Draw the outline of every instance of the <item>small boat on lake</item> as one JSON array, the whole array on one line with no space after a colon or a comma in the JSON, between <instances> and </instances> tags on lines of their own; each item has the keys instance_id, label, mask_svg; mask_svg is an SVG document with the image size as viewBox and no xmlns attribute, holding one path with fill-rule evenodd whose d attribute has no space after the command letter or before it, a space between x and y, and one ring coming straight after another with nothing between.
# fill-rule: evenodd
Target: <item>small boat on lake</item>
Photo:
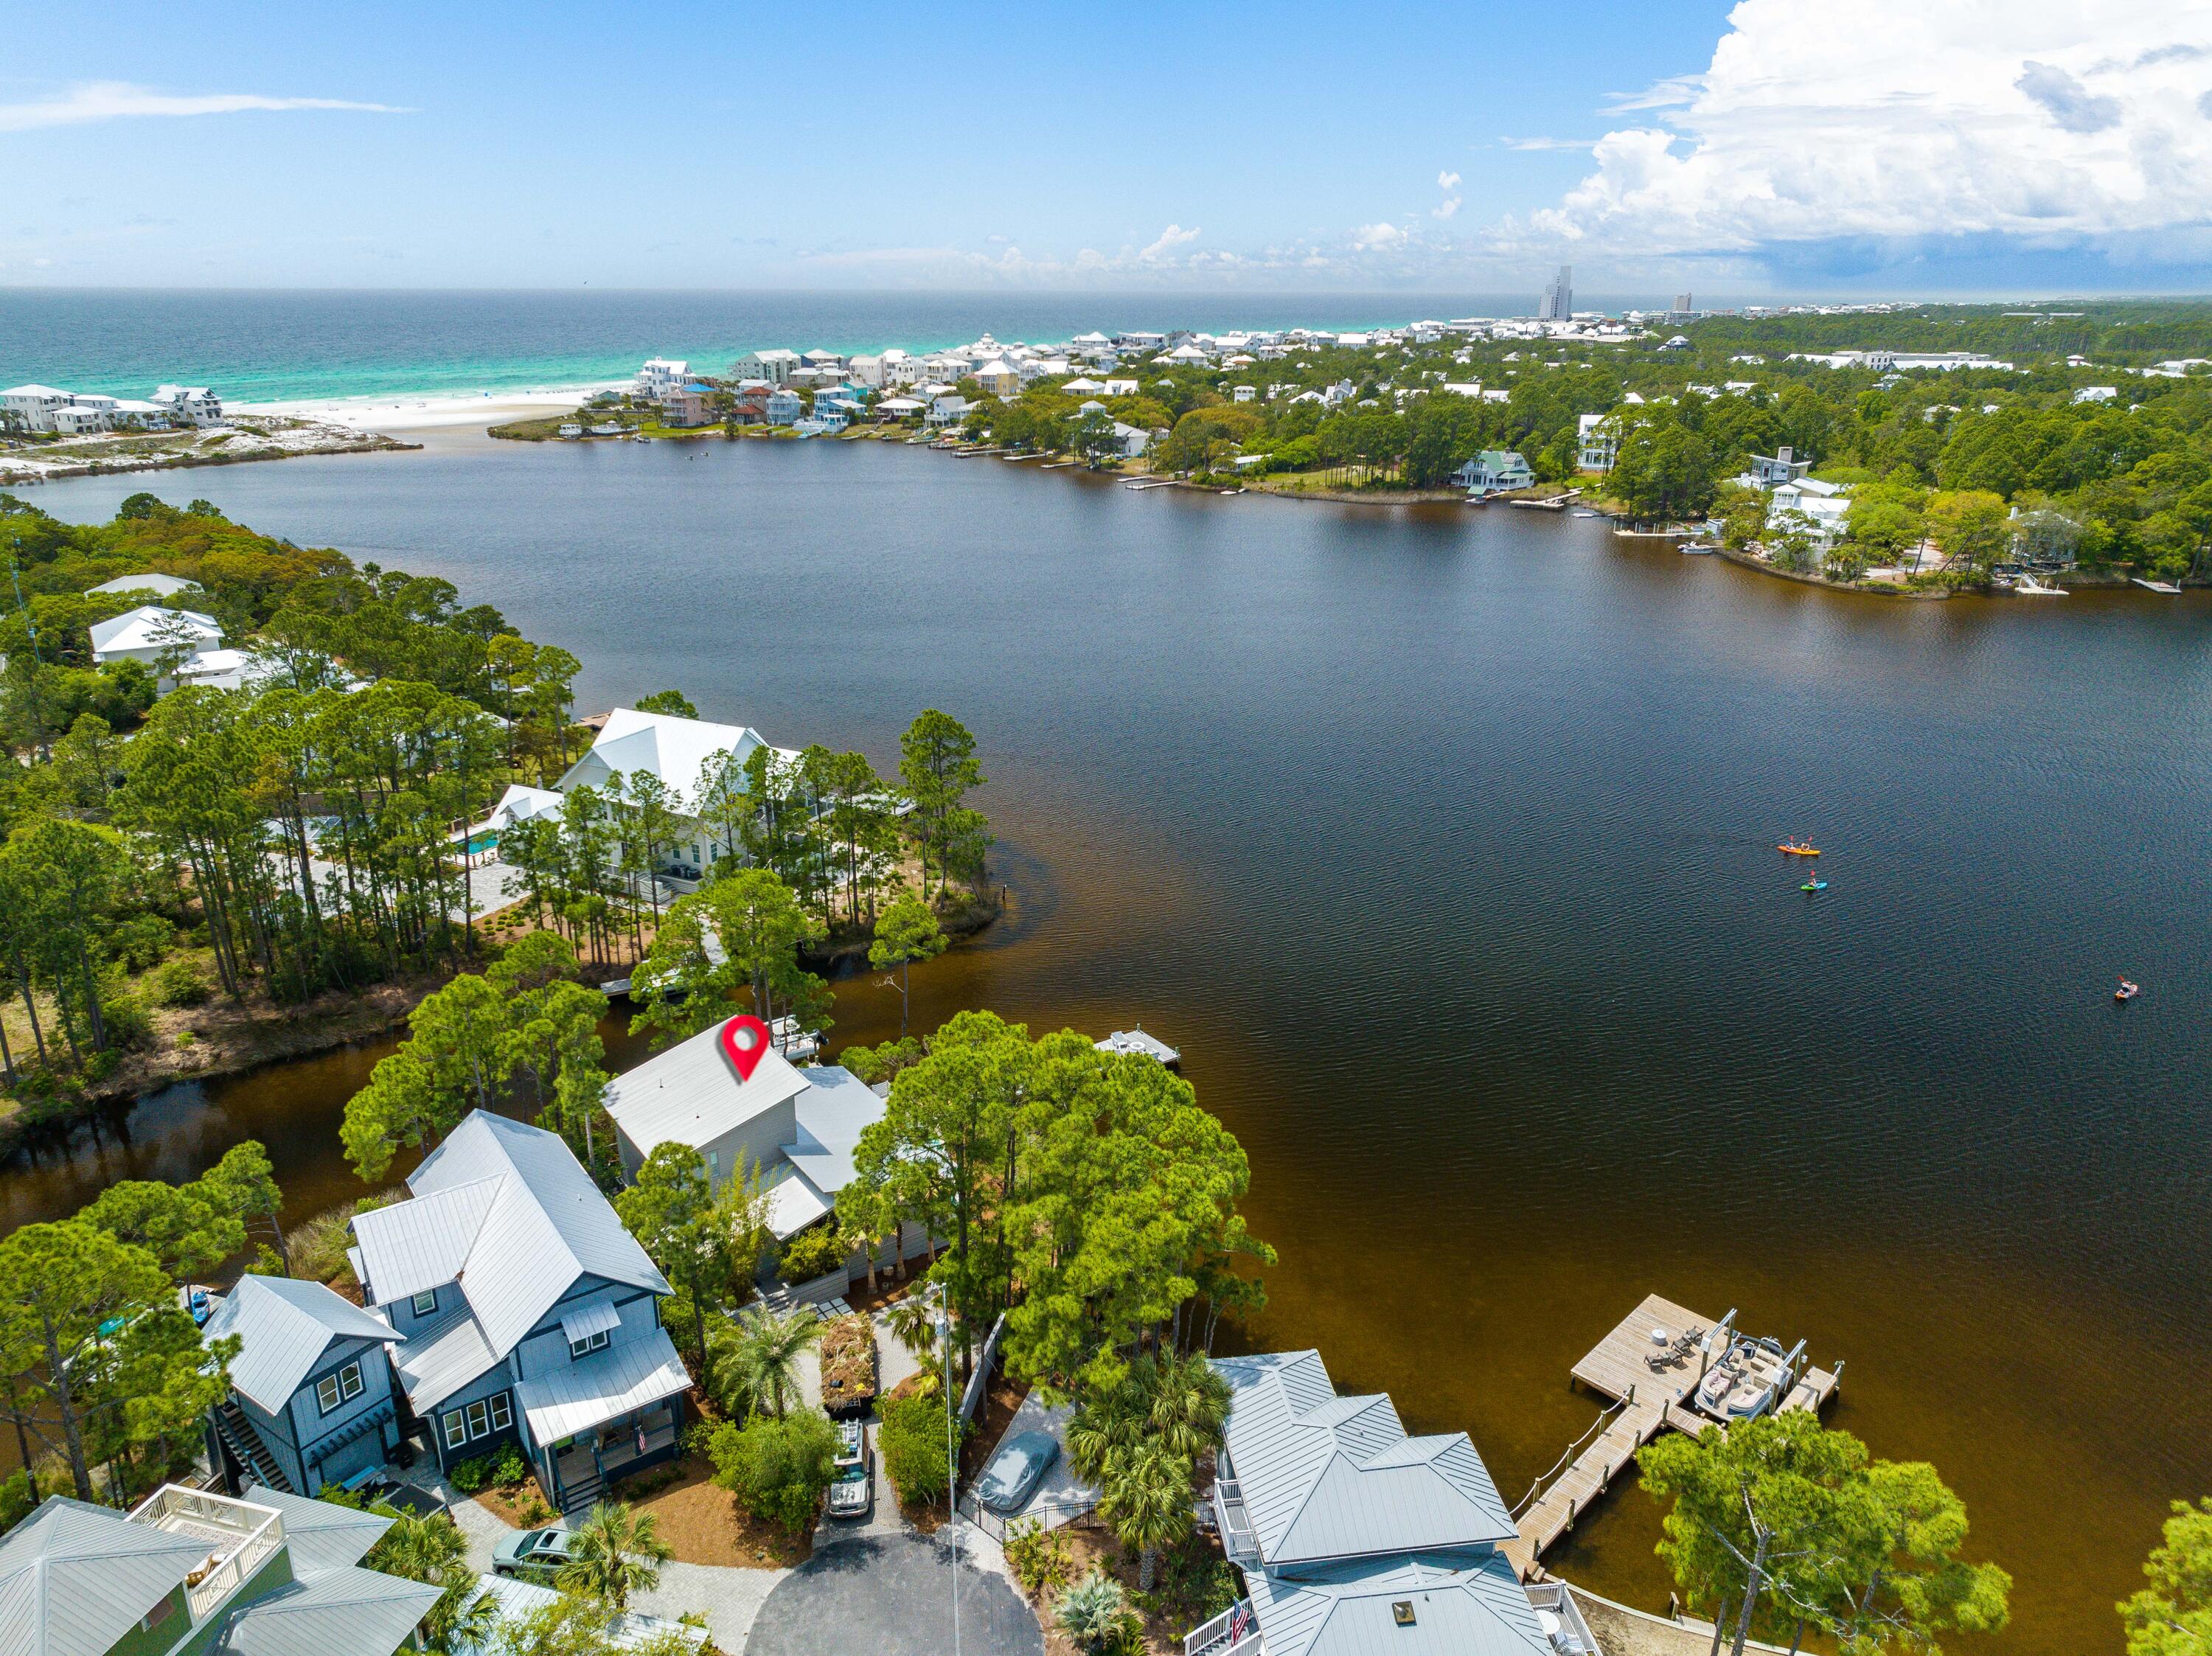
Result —
<instances>
[{"instance_id":1,"label":"small boat on lake","mask_svg":"<svg viewBox=\"0 0 2212 1656\"><path fill-rule=\"evenodd\" d=\"M1784 854L1804 857L1818 857L1821 852L1808 843L1794 840L1786 840L1778 844L1777 848Z\"/></svg>"},{"instance_id":2,"label":"small boat on lake","mask_svg":"<svg viewBox=\"0 0 2212 1656\"><path fill-rule=\"evenodd\" d=\"M2116 1002L2124 1003L2136 997L2141 992L2139 985L2122 977L2114 993Z\"/></svg>"},{"instance_id":3,"label":"small boat on lake","mask_svg":"<svg viewBox=\"0 0 2212 1656\"><path fill-rule=\"evenodd\" d=\"M2022 596L2069 596L2068 590L2061 586L2044 584L2030 574L2023 573L2017 577L2012 590L2017 594Z\"/></svg>"},{"instance_id":4,"label":"small boat on lake","mask_svg":"<svg viewBox=\"0 0 2212 1656\"><path fill-rule=\"evenodd\" d=\"M1808 894L1824 891L1828 889L1829 883L1816 877L1807 881L1801 885L1800 890Z\"/></svg>"}]
</instances>

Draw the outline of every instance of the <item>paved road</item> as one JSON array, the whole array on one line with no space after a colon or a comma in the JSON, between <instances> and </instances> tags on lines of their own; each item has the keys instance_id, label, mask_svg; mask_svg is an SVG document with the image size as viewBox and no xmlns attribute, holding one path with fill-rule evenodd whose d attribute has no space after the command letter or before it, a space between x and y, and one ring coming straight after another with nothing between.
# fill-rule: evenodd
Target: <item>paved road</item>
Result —
<instances>
[{"instance_id":1,"label":"paved road","mask_svg":"<svg viewBox=\"0 0 2212 1656\"><path fill-rule=\"evenodd\" d=\"M744 1656L818 1656L830 1650L860 1656L943 1656L951 1650L951 1550L938 1540L910 1533L859 1537L818 1551L779 1585L753 1617ZM1035 1615L1003 1575L981 1568L972 1550L962 1559L959 1592L962 1650L994 1656L1043 1656L1043 1636Z\"/></svg>"}]
</instances>

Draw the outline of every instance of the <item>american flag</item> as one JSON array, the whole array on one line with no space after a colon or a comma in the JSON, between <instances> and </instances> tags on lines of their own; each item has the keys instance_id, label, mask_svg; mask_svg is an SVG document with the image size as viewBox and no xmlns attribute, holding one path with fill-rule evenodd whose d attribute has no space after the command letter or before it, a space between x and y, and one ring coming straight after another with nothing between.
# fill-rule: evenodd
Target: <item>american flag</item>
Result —
<instances>
[{"instance_id":1,"label":"american flag","mask_svg":"<svg viewBox=\"0 0 2212 1656\"><path fill-rule=\"evenodd\" d=\"M1251 1631L1253 1625L1253 1615L1249 1601L1241 1601L1233 1608L1229 1631L1230 1640L1232 1645Z\"/></svg>"}]
</instances>

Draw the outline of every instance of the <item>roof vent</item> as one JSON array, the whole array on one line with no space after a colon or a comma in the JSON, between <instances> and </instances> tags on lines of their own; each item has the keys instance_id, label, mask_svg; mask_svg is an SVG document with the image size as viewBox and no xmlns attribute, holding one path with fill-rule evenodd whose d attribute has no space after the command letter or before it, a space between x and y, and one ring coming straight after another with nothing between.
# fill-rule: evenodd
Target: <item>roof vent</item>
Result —
<instances>
[{"instance_id":1,"label":"roof vent","mask_svg":"<svg viewBox=\"0 0 2212 1656\"><path fill-rule=\"evenodd\" d=\"M1407 1627L1414 1625L1416 1618L1413 1603L1409 1600L1393 1601L1392 1611L1394 1622L1397 1626Z\"/></svg>"}]
</instances>

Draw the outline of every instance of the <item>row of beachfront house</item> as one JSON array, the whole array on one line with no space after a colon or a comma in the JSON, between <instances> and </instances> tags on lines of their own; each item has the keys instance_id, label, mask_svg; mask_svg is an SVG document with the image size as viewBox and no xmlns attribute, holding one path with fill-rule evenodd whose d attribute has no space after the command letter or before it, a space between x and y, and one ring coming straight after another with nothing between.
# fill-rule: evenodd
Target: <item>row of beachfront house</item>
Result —
<instances>
[{"instance_id":1,"label":"row of beachfront house","mask_svg":"<svg viewBox=\"0 0 2212 1656\"><path fill-rule=\"evenodd\" d=\"M163 384L148 400L129 399L96 393L74 392L36 383L0 391L0 430L13 428L24 433L78 436L117 431L200 428L221 425L224 418L220 396L207 388Z\"/></svg>"}]
</instances>

